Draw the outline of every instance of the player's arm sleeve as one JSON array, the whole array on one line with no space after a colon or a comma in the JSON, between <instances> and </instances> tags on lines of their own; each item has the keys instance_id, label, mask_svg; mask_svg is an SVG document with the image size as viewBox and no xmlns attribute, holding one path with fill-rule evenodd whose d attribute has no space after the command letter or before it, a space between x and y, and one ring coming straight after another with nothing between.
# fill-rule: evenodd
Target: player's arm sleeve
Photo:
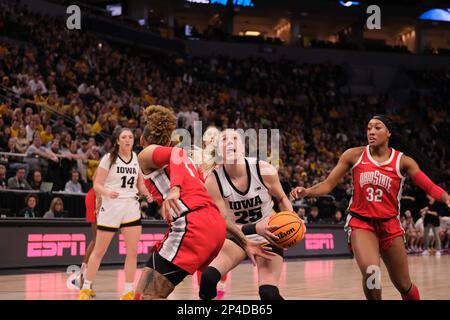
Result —
<instances>
[{"instance_id":1,"label":"player's arm sleeve","mask_svg":"<svg viewBox=\"0 0 450 320\"><path fill-rule=\"evenodd\" d=\"M187 153L184 149L178 148L173 148L170 159L170 165L169 163L170 171L170 183L171 181L170 187L172 188L176 186L181 187L183 183L184 177L186 173L186 170L190 170L188 166L187 167L188 159Z\"/></svg>"},{"instance_id":2,"label":"player's arm sleeve","mask_svg":"<svg viewBox=\"0 0 450 320\"><path fill-rule=\"evenodd\" d=\"M166 147L158 146L153 152L152 157L152 161L156 166L161 167L165 165L169 165L170 171L170 187L172 188L175 186L181 187L186 170L187 166L188 158L187 154L185 150L181 148L171 147Z\"/></svg>"},{"instance_id":3,"label":"player's arm sleeve","mask_svg":"<svg viewBox=\"0 0 450 320\"><path fill-rule=\"evenodd\" d=\"M153 150L152 155L152 161L155 166L159 168L163 167L165 165L169 165L172 151L175 148L171 147L167 147L159 146Z\"/></svg>"},{"instance_id":4,"label":"player's arm sleeve","mask_svg":"<svg viewBox=\"0 0 450 320\"><path fill-rule=\"evenodd\" d=\"M443 196L445 193L445 191L437 185L432 182L426 174L421 171L418 171L418 172L411 176L412 180L422 189L428 194L436 200L441 201Z\"/></svg>"}]
</instances>

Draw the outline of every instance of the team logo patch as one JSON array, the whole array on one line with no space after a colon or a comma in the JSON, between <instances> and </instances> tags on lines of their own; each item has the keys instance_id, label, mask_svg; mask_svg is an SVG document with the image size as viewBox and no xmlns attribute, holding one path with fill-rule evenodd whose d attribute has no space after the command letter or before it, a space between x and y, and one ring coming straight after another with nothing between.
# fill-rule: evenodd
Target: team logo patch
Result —
<instances>
[{"instance_id":1,"label":"team logo patch","mask_svg":"<svg viewBox=\"0 0 450 320\"><path fill-rule=\"evenodd\" d=\"M260 186L256 188L255 187L255 191L258 191L262 189Z\"/></svg>"}]
</instances>

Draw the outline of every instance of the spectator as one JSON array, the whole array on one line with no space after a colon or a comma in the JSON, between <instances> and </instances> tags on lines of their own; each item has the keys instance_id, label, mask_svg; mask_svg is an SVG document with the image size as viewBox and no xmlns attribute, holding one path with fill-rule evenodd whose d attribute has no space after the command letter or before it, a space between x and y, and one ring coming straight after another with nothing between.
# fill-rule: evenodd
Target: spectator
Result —
<instances>
[{"instance_id":1,"label":"spectator","mask_svg":"<svg viewBox=\"0 0 450 320\"><path fill-rule=\"evenodd\" d=\"M422 255L429 255L429 246L430 242L429 237L429 233L430 229L432 230L434 235L436 255L439 256L441 255L441 245L439 233L440 221L439 217L441 209L441 204L429 195L427 195L428 202L428 206L427 206L420 210L425 214L423 222L424 230L424 250Z\"/></svg>"},{"instance_id":2,"label":"spectator","mask_svg":"<svg viewBox=\"0 0 450 320\"><path fill-rule=\"evenodd\" d=\"M177 126L181 128L188 129L190 124L190 114L189 110L187 106L183 106L179 112L177 114Z\"/></svg>"},{"instance_id":3,"label":"spectator","mask_svg":"<svg viewBox=\"0 0 450 320\"><path fill-rule=\"evenodd\" d=\"M18 168L15 176L10 178L8 181L8 189L25 190L30 190L32 189L25 177L25 169L23 168Z\"/></svg>"},{"instance_id":4,"label":"spectator","mask_svg":"<svg viewBox=\"0 0 450 320\"><path fill-rule=\"evenodd\" d=\"M87 172L87 177L91 182L94 173L98 167L100 160L99 148L95 145L90 151L88 154L87 169L86 174Z\"/></svg>"},{"instance_id":5,"label":"spectator","mask_svg":"<svg viewBox=\"0 0 450 320\"><path fill-rule=\"evenodd\" d=\"M60 161L59 160L55 153L50 150L46 148L42 145L42 141L39 133L34 134L33 144L26 150L27 157L25 161L29 164L31 170L40 169L46 172L48 167L48 160L56 163Z\"/></svg>"},{"instance_id":6,"label":"spectator","mask_svg":"<svg viewBox=\"0 0 450 320\"><path fill-rule=\"evenodd\" d=\"M343 216L341 210L336 210L335 215L334 213L333 218L331 222L333 224L344 224L345 220L344 222Z\"/></svg>"},{"instance_id":7,"label":"spectator","mask_svg":"<svg viewBox=\"0 0 450 320\"><path fill-rule=\"evenodd\" d=\"M418 243L420 236L420 231L416 230L413 218L412 217L411 211L407 210L405 213L404 221L402 222L402 226L405 231L405 235L407 248L407 252L410 253L414 253L422 251L418 248Z\"/></svg>"},{"instance_id":8,"label":"spectator","mask_svg":"<svg viewBox=\"0 0 450 320\"><path fill-rule=\"evenodd\" d=\"M56 124L52 127L53 134L61 134L63 132L68 131L68 129L64 122L64 118L63 117L59 117L57 120Z\"/></svg>"},{"instance_id":9,"label":"spectator","mask_svg":"<svg viewBox=\"0 0 450 320\"><path fill-rule=\"evenodd\" d=\"M64 210L64 207L62 199L58 197L55 197L51 202L49 210L44 214L43 218L47 219L58 218L63 218L67 217L67 215Z\"/></svg>"},{"instance_id":10,"label":"spectator","mask_svg":"<svg viewBox=\"0 0 450 320\"><path fill-rule=\"evenodd\" d=\"M323 223L323 221L319 216L319 212L318 207L315 207L315 206L311 208L310 214L308 218L308 223L313 224L319 224Z\"/></svg>"},{"instance_id":11,"label":"spectator","mask_svg":"<svg viewBox=\"0 0 450 320\"><path fill-rule=\"evenodd\" d=\"M19 133L17 138L16 139L16 149L18 153L25 153L29 146L29 141L27 137L26 129L22 126L19 129Z\"/></svg>"},{"instance_id":12,"label":"spectator","mask_svg":"<svg viewBox=\"0 0 450 320\"><path fill-rule=\"evenodd\" d=\"M27 163L23 163L23 157L17 156L10 156L4 159L9 163L9 168L13 170L20 168L26 169L25 170L25 174L27 177L29 170L29 166ZM8 141L8 148L7 152L14 153L18 153L18 151L16 148L16 144L17 138L12 138L11 136Z\"/></svg>"},{"instance_id":13,"label":"spectator","mask_svg":"<svg viewBox=\"0 0 450 320\"><path fill-rule=\"evenodd\" d=\"M71 176L71 180L66 183L64 191L66 192L77 193L82 193L82 186L79 181L80 177L80 175L78 171L72 171Z\"/></svg>"},{"instance_id":14,"label":"spectator","mask_svg":"<svg viewBox=\"0 0 450 320\"><path fill-rule=\"evenodd\" d=\"M17 215L17 217L32 218L36 218L38 215L36 208L38 204L38 199L37 195L33 194L29 194L25 199L25 201L26 207L20 211Z\"/></svg>"},{"instance_id":15,"label":"spectator","mask_svg":"<svg viewBox=\"0 0 450 320\"><path fill-rule=\"evenodd\" d=\"M47 124L45 128L45 131L41 131L40 134L42 142L45 145L50 142L54 140L54 136L52 132L52 128L50 124Z\"/></svg>"},{"instance_id":16,"label":"spectator","mask_svg":"<svg viewBox=\"0 0 450 320\"><path fill-rule=\"evenodd\" d=\"M0 165L0 189L7 189L8 187L8 183L6 177L6 167L4 165Z\"/></svg>"},{"instance_id":17,"label":"spectator","mask_svg":"<svg viewBox=\"0 0 450 320\"><path fill-rule=\"evenodd\" d=\"M420 251L424 251L421 248L423 247L424 231L424 226L423 222L424 216L424 212L420 212L421 216L417 220L414 225L415 229L417 232L417 239L416 244L420 249ZM433 236L432 232L430 229L429 236L431 237Z\"/></svg>"},{"instance_id":18,"label":"spectator","mask_svg":"<svg viewBox=\"0 0 450 320\"><path fill-rule=\"evenodd\" d=\"M34 190L40 191L42 182L42 175L40 170L34 170L31 183L30 184L31 188Z\"/></svg>"},{"instance_id":19,"label":"spectator","mask_svg":"<svg viewBox=\"0 0 450 320\"><path fill-rule=\"evenodd\" d=\"M25 129L26 129L26 137L30 143L32 142L36 133L37 131L38 133L37 125L35 120L31 120L29 124L27 125Z\"/></svg>"},{"instance_id":20,"label":"spectator","mask_svg":"<svg viewBox=\"0 0 450 320\"><path fill-rule=\"evenodd\" d=\"M300 207L297 212L297 213L299 216L304 222L306 224L308 223L308 219L306 215L306 211L304 207Z\"/></svg>"}]
</instances>

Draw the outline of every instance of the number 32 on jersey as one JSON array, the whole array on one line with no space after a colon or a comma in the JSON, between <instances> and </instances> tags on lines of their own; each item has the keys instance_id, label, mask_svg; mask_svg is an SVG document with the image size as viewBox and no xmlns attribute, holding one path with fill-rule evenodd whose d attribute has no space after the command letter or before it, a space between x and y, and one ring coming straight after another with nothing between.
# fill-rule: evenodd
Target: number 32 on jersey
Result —
<instances>
[{"instance_id":1,"label":"number 32 on jersey","mask_svg":"<svg viewBox=\"0 0 450 320\"><path fill-rule=\"evenodd\" d=\"M366 199L370 202L382 202L383 190L379 189L375 189L371 187L370 187L366 189L367 193Z\"/></svg>"}]
</instances>

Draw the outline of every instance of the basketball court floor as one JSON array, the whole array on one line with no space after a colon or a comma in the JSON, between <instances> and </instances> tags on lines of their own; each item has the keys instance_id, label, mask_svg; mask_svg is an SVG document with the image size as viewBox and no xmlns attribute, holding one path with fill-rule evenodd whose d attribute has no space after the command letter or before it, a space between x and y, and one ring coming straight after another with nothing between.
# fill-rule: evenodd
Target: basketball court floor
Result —
<instances>
[{"instance_id":1,"label":"basketball court floor","mask_svg":"<svg viewBox=\"0 0 450 320\"><path fill-rule=\"evenodd\" d=\"M354 259L346 258L345 259L295 260L288 260L284 263L280 285L280 292L287 299L364 299L361 282L361 276ZM26 299L69 300L78 299L78 290L68 288L67 284L69 275L60 269L28 269L10 274L0 273L0 300L22 300ZM425 257L419 256L408 256L410 271L413 280L420 290L422 299L443 299L450 300L450 255L444 255L440 257L432 256ZM243 263L231 272L227 281L225 294L222 299L245 300L258 299L257 272L250 263ZM97 299L107 300L118 299L123 288L124 278L124 272L118 268L104 267L99 272L93 288L97 291ZM197 278L189 276L181 283L169 297L169 299L198 299L198 291ZM382 267L383 298L397 300L401 297L390 282L384 264ZM140 268L136 277L136 282L140 275Z\"/></svg>"}]
</instances>

